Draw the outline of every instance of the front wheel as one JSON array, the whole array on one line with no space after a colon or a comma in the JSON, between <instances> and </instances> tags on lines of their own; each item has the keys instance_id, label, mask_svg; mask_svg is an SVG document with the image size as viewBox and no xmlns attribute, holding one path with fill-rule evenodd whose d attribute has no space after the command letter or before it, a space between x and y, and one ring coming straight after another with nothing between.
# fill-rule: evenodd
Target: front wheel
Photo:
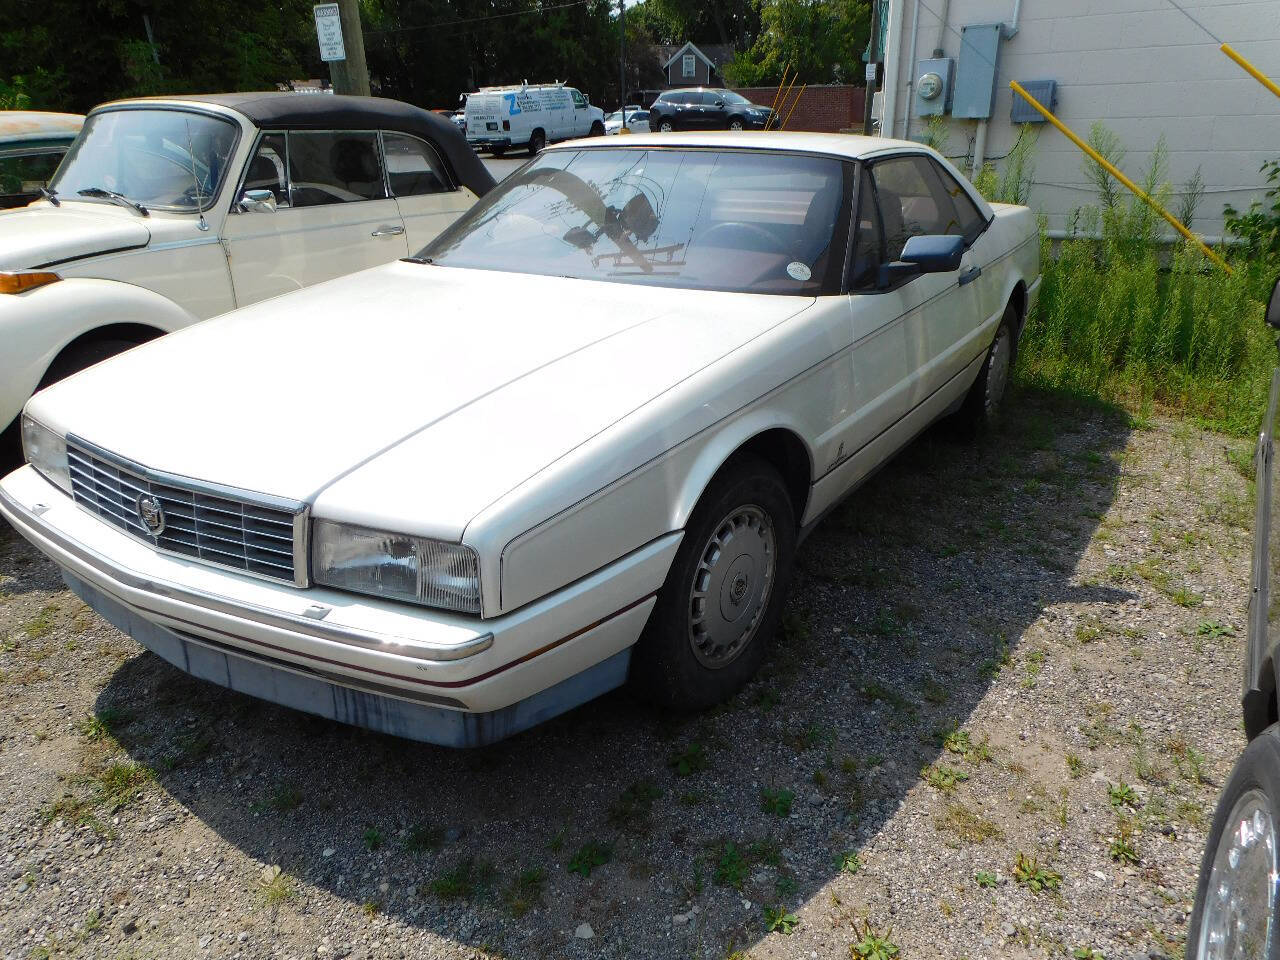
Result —
<instances>
[{"instance_id":1,"label":"front wheel","mask_svg":"<svg viewBox=\"0 0 1280 960\"><path fill-rule=\"evenodd\" d=\"M664 119L660 121L658 128L659 132L666 133L674 132L674 125L670 119Z\"/></svg>"},{"instance_id":2,"label":"front wheel","mask_svg":"<svg viewBox=\"0 0 1280 960\"><path fill-rule=\"evenodd\" d=\"M726 466L707 488L686 525L683 539L632 659L632 679L652 701L676 710L702 709L728 699L750 680L759 667L780 620L795 547L796 529L794 510L784 482L775 468L757 457L743 457Z\"/></svg>"},{"instance_id":3,"label":"front wheel","mask_svg":"<svg viewBox=\"0 0 1280 960\"><path fill-rule=\"evenodd\" d=\"M592 125L590 131L589 136L593 137L597 137L605 135L605 128L602 122L596 120Z\"/></svg>"},{"instance_id":4,"label":"front wheel","mask_svg":"<svg viewBox=\"0 0 1280 960\"><path fill-rule=\"evenodd\" d=\"M728 123L728 129L732 131L741 131L745 128L744 121L738 117L732 117Z\"/></svg>"},{"instance_id":5,"label":"front wheel","mask_svg":"<svg viewBox=\"0 0 1280 960\"><path fill-rule=\"evenodd\" d=\"M1195 903L1187 933L1187 960L1228 960L1232 958L1275 960L1280 957L1280 839L1277 835L1280 811L1280 725L1272 725L1249 744L1234 767L1216 809L1201 865Z\"/></svg>"}]
</instances>

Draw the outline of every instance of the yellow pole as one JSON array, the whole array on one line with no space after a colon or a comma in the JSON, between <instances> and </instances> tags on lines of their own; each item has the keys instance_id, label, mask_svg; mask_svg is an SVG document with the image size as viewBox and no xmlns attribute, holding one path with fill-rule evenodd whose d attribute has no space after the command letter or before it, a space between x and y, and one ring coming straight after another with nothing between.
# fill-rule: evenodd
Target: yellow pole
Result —
<instances>
[{"instance_id":1,"label":"yellow pole","mask_svg":"<svg viewBox=\"0 0 1280 960\"><path fill-rule=\"evenodd\" d=\"M798 79L798 69L792 76L791 81L781 99L779 103L779 108L785 105L787 99L790 95L793 88L795 80ZM769 129L768 124L765 129Z\"/></svg>"},{"instance_id":2,"label":"yellow pole","mask_svg":"<svg viewBox=\"0 0 1280 960\"><path fill-rule=\"evenodd\" d=\"M782 124L780 125L779 130L784 129L786 125L789 121L804 92L807 87L807 83L801 86L802 87L792 104L791 108Z\"/></svg>"},{"instance_id":3,"label":"yellow pole","mask_svg":"<svg viewBox=\"0 0 1280 960\"><path fill-rule=\"evenodd\" d=\"M1275 95L1280 98L1280 87L1255 67L1243 56L1226 43L1222 43L1220 48L1223 53L1233 60Z\"/></svg>"},{"instance_id":4,"label":"yellow pole","mask_svg":"<svg viewBox=\"0 0 1280 960\"><path fill-rule=\"evenodd\" d=\"M1219 256L1170 213L1064 124L1030 94L1016 81L1011 81L1010 86L1016 93L1024 98L1030 105L1085 153L1149 206L1187 239L1196 243L1210 260L1231 275L1233 271Z\"/></svg>"},{"instance_id":5,"label":"yellow pole","mask_svg":"<svg viewBox=\"0 0 1280 960\"><path fill-rule=\"evenodd\" d=\"M771 106L769 118L766 124L766 129L768 129L768 125L772 122L772 118L776 110L778 103L778 99L781 94L783 84L785 84L787 75L789 68L789 63L784 65L784 70L773 102Z\"/></svg>"}]
</instances>

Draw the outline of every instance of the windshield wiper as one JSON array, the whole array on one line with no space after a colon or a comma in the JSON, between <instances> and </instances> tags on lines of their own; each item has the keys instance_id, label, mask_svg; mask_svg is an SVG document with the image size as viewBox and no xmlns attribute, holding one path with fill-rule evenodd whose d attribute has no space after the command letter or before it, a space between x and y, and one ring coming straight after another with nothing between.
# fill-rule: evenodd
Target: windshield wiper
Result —
<instances>
[{"instance_id":1,"label":"windshield wiper","mask_svg":"<svg viewBox=\"0 0 1280 960\"><path fill-rule=\"evenodd\" d=\"M96 186L77 190L78 195L108 199L119 204L134 209L144 217L149 217L148 208L120 193Z\"/></svg>"},{"instance_id":2,"label":"windshield wiper","mask_svg":"<svg viewBox=\"0 0 1280 960\"><path fill-rule=\"evenodd\" d=\"M61 201L56 197L56 191L43 186L37 188L39 193L42 198L47 200L56 207L61 205Z\"/></svg>"}]
</instances>

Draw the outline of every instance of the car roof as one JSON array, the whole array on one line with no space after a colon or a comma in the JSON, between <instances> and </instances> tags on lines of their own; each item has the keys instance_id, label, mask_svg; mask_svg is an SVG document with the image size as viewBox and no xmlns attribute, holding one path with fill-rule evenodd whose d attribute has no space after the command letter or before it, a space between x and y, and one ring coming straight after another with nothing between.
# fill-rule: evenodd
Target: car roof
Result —
<instances>
[{"instance_id":1,"label":"car roof","mask_svg":"<svg viewBox=\"0 0 1280 960\"><path fill-rule=\"evenodd\" d=\"M919 142L879 137L848 134L772 131L707 131L703 132L677 132L632 135L622 145L611 141L601 145L598 140L578 140L552 146L550 150L591 146L606 146L612 148L665 147L686 147L767 150L814 153L857 159L868 159L885 153L902 152L922 153L937 157L937 153Z\"/></svg>"},{"instance_id":2,"label":"car roof","mask_svg":"<svg viewBox=\"0 0 1280 960\"><path fill-rule=\"evenodd\" d=\"M63 113L31 111L0 111L0 143L36 139L44 140L61 138L72 139L79 131L85 119L82 115Z\"/></svg>"},{"instance_id":3,"label":"car roof","mask_svg":"<svg viewBox=\"0 0 1280 960\"><path fill-rule=\"evenodd\" d=\"M138 106L173 104L206 104L220 106L240 114L259 128L277 130L358 130L378 129L404 133L428 140L443 153L457 180L480 196L493 187L494 180L451 121L440 115L397 100L375 97L306 94L274 91L171 96L122 100L101 105L92 112Z\"/></svg>"}]
</instances>

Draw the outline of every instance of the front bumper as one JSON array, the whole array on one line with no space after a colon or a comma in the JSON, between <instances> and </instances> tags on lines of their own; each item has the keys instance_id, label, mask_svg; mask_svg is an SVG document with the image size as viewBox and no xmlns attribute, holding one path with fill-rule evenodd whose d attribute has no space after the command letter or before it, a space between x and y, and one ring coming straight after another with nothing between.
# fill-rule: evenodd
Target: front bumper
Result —
<instances>
[{"instance_id":1,"label":"front bumper","mask_svg":"<svg viewBox=\"0 0 1280 960\"><path fill-rule=\"evenodd\" d=\"M678 532L662 537L559 592L500 617L484 620L316 588L304 590L263 581L158 552L89 514L27 465L0 481L0 514L61 568L69 584L106 618L182 669L285 705L431 742L458 743L451 730L404 732L399 722L384 727L352 692L450 713L490 714L515 707L624 652L638 639L680 540ZM219 652L245 676L242 662L255 664L275 677L285 673L322 682L334 707L303 703L280 682L236 685L190 667L192 645ZM517 712L529 721L514 729L506 722L479 721L505 735L583 702L621 682L615 663L592 688L574 687L576 700L562 694L552 698L559 707L548 714L545 700ZM227 678L236 672L219 666Z\"/></svg>"}]
</instances>

